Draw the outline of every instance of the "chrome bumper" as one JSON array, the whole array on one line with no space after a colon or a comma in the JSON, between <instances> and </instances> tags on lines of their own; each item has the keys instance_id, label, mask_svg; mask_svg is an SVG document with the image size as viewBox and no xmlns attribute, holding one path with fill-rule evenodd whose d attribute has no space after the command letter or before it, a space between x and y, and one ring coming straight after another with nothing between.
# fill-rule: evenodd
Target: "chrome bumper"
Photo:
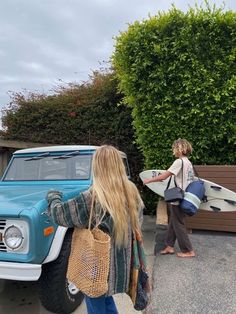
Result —
<instances>
[{"instance_id":1,"label":"chrome bumper","mask_svg":"<svg viewBox=\"0 0 236 314\"><path fill-rule=\"evenodd\" d=\"M41 274L41 265L39 264L16 263L11 262L0 262L0 279L18 280L23 281L34 281L38 280Z\"/></svg>"}]
</instances>

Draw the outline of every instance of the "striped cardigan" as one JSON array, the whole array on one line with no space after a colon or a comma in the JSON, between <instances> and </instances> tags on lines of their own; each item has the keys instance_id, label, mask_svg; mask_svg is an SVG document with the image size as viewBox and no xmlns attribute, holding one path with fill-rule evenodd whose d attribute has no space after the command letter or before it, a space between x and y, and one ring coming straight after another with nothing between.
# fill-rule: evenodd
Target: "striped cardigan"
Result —
<instances>
[{"instance_id":1,"label":"striped cardigan","mask_svg":"<svg viewBox=\"0 0 236 314\"><path fill-rule=\"evenodd\" d=\"M91 194L91 188L76 197L65 202L62 202L62 193L55 191L49 191L47 197L49 205L48 211L53 221L59 225L72 228L74 227L81 228L88 228L89 218L89 213L91 206L92 195ZM99 225L100 229L108 233L111 237L110 266L108 281L108 291L107 295L112 295L118 293L123 293L128 291L130 277L131 255L132 236L131 227L129 227L128 240L127 247L118 248L115 244L113 233L113 221L110 215L106 214ZM139 221L142 222L143 208L139 209ZM92 227L96 226L96 221L98 217L92 220Z\"/></svg>"}]
</instances>

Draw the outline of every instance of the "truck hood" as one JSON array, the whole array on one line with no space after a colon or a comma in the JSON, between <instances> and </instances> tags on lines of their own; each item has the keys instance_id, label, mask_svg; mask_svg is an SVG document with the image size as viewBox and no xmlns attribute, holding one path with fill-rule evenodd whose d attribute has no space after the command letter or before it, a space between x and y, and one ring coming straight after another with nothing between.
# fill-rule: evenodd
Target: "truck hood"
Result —
<instances>
[{"instance_id":1,"label":"truck hood","mask_svg":"<svg viewBox=\"0 0 236 314\"><path fill-rule=\"evenodd\" d=\"M88 185L70 185L56 185L55 186L49 185L38 185L40 186L30 185L19 186L11 185L5 185L7 186L0 185L0 215L6 216L9 215L18 216L22 210L28 209L32 209L38 202L44 200L46 196L48 191L52 189L61 191L64 195L69 194L74 195L78 194L88 188Z\"/></svg>"}]
</instances>

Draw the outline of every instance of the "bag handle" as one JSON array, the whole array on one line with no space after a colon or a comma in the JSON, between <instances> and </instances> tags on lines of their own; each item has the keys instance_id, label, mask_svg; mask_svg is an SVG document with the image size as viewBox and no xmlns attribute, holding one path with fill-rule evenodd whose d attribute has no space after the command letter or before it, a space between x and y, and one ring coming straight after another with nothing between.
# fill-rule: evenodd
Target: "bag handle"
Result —
<instances>
[{"instance_id":1,"label":"bag handle","mask_svg":"<svg viewBox=\"0 0 236 314\"><path fill-rule=\"evenodd\" d=\"M92 193L92 199L89 218L88 230L91 230L92 220L92 218L95 206L95 196L93 192ZM93 229L97 228L99 226L103 219L106 213L105 211L104 211L102 216L100 220L98 221L96 216L96 223Z\"/></svg>"},{"instance_id":2,"label":"bag handle","mask_svg":"<svg viewBox=\"0 0 236 314\"><path fill-rule=\"evenodd\" d=\"M193 169L194 171L194 175L196 175L196 176L199 180L199 175L194 165L192 164Z\"/></svg>"},{"instance_id":3,"label":"bag handle","mask_svg":"<svg viewBox=\"0 0 236 314\"><path fill-rule=\"evenodd\" d=\"M180 158L182 163L181 167L182 173L182 191L183 189L183 162L182 158ZM168 181L166 189L168 189L170 185L171 180L173 175L171 177L170 175L169 181ZM175 178L175 174L174 177L174 182L176 188L177 186L177 184Z\"/></svg>"},{"instance_id":4,"label":"bag handle","mask_svg":"<svg viewBox=\"0 0 236 314\"><path fill-rule=\"evenodd\" d=\"M183 189L183 159L181 157L182 167L181 165L182 173L182 191Z\"/></svg>"},{"instance_id":5,"label":"bag handle","mask_svg":"<svg viewBox=\"0 0 236 314\"><path fill-rule=\"evenodd\" d=\"M169 189L170 184L172 177L171 175L168 181L168 183L166 189ZM175 182L175 184L176 184L176 183Z\"/></svg>"}]
</instances>

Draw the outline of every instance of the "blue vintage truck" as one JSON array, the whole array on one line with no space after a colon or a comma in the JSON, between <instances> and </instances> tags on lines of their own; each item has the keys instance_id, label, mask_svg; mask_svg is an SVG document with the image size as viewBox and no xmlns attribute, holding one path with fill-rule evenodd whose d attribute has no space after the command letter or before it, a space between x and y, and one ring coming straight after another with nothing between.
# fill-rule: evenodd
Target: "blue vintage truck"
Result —
<instances>
[{"instance_id":1,"label":"blue vintage truck","mask_svg":"<svg viewBox=\"0 0 236 314\"><path fill-rule=\"evenodd\" d=\"M39 281L39 296L42 304L49 311L57 313L71 313L79 306L83 299L82 293L71 283L66 278L67 265L70 248L71 237L73 230L55 224L46 216L47 204L45 197L48 191L52 189L61 191L65 200L69 199L88 188L92 183L91 163L93 155L97 148L96 146L83 146L72 145L68 146L51 146L19 150L14 153L0 183L0 279L26 281ZM129 176L129 170L126 155L121 152L127 171Z\"/></svg>"}]
</instances>

